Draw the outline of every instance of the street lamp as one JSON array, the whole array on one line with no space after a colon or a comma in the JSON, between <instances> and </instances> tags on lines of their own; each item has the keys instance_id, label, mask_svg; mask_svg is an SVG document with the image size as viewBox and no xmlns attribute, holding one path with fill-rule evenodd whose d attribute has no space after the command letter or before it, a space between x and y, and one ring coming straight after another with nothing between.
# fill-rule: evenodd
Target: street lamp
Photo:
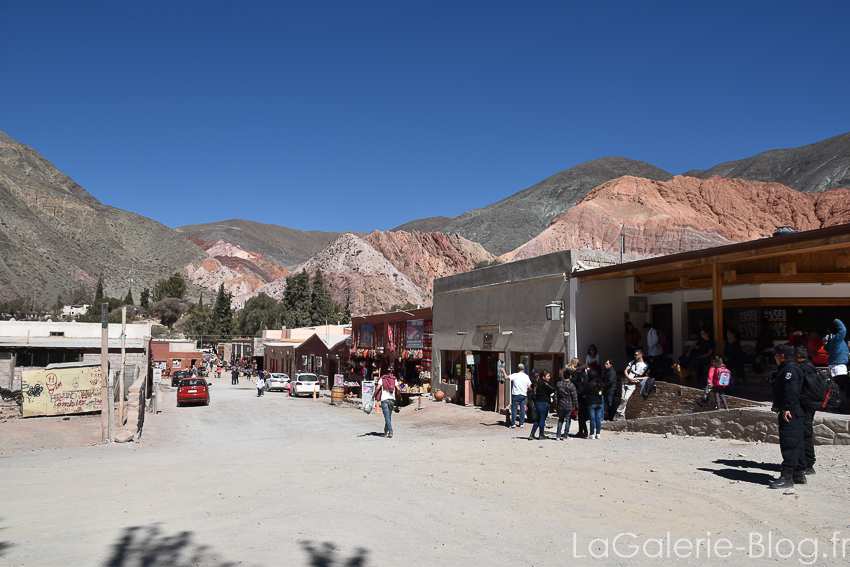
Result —
<instances>
[{"instance_id":1,"label":"street lamp","mask_svg":"<svg viewBox=\"0 0 850 567\"><path fill-rule=\"evenodd\" d=\"M568 341L569 333L566 329L565 306L565 300L554 300L545 306L546 312L547 320L552 321L561 319L563 322L563 331L565 354L564 364L567 365L568 355Z\"/></svg>"}]
</instances>

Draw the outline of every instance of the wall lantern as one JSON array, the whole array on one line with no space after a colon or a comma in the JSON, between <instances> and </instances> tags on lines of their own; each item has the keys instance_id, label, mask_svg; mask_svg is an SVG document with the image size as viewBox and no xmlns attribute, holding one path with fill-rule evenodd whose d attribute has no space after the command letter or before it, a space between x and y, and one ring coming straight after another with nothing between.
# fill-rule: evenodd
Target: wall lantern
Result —
<instances>
[{"instance_id":1,"label":"wall lantern","mask_svg":"<svg viewBox=\"0 0 850 567\"><path fill-rule=\"evenodd\" d=\"M545 305L547 320L560 320L563 318L565 307L565 303L562 299L561 301L554 301L549 304Z\"/></svg>"}]
</instances>

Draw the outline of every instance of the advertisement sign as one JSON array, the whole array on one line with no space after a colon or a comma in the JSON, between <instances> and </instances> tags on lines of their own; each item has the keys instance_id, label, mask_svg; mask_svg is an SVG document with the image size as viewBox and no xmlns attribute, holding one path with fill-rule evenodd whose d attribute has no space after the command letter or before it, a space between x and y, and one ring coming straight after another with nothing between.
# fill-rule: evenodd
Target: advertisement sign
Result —
<instances>
[{"instance_id":1,"label":"advertisement sign","mask_svg":"<svg viewBox=\"0 0 850 567\"><path fill-rule=\"evenodd\" d=\"M365 405L367 401L374 398L375 388L375 381L362 381L362 403Z\"/></svg>"},{"instance_id":2,"label":"advertisement sign","mask_svg":"<svg viewBox=\"0 0 850 567\"><path fill-rule=\"evenodd\" d=\"M371 349L373 346L373 328L371 324L361 324L360 329L358 347L361 348Z\"/></svg>"},{"instance_id":3,"label":"advertisement sign","mask_svg":"<svg viewBox=\"0 0 850 567\"><path fill-rule=\"evenodd\" d=\"M159 368L155 368L154 370L153 368L153 382L154 384L161 383L163 371Z\"/></svg>"},{"instance_id":4,"label":"advertisement sign","mask_svg":"<svg viewBox=\"0 0 850 567\"><path fill-rule=\"evenodd\" d=\"M334 386L338 387L342 387L344 384L344 376L341 374L335 374L334 377Z\"/></svg>"},{"instance_id":5,"label":"advertisement sign","mask_svg":"<svg viewBox=\"0 0 850 567\"><path fill-rule=\"evenodd\" d=\"M409 349L416 349L423 348L424 328L424 319L419 319L417 320L411 320L407 321L406 336L406 341L405 346Z\"/></svg>"},{"instance_id":6,"label":"advertisement sign","mask_svg":"<svg viewBox=\"0 0 850 567\"><path fill-rule=\"evenodd\" d=\"M101 401L102 376L100 365L76 366L68 368L56 368L48 370L23 370L22 381L22 393L23 397L22 412L23 417L59 415L101 411Z\"/></svg>"}]
</instances>

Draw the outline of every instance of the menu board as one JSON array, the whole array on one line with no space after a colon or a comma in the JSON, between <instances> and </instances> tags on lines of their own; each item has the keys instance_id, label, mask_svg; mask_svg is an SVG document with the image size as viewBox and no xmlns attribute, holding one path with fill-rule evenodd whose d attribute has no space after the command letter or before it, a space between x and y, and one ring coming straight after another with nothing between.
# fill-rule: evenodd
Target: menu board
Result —
<instances>
[{"instance_id":1,"label":"menu board","mask_svg":"<svg viewBox=\"0 0 850 567\"><path fill-rule=\"evenodd\" d=\"M787 309L781 308L766 307L764 308L742 308L738 310L738 328L740 340L753 340L757 339L759 332L759 322L762 318L766 318L774 330L774 336L776 340L787 339Z\"/></svg>"}]
</instances>

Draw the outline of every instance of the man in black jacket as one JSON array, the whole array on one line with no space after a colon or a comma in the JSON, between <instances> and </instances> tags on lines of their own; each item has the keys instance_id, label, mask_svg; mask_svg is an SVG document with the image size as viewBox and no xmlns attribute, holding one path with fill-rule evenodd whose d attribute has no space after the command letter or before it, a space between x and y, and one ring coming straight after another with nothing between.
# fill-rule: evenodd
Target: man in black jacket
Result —
<instances>
[{"instance_id":1,"label":"man in black jacket","mask_svg":"<svg viewBox=\"0 0 850 567\"><path fill-rule=\"evenodd\" d=\"M618 382L617 374L610 359L607 359L604 363L604 368L602 374L603 392L606 416L607 421L613 420L616 408L614 405L614 398L617 390Z\"/></svg>"},{"instance_id":2,"label":"man in black jacket","mask_svg":"<svg viewBox=\"0 0 850 567\"><path fill-rule=\"evenodd\" d=\"M806 475L815 474L814 466L816 459L813 440L813 421L815 412L804 408L805 413L804 432L804 451L806 463L806 467L805 471ZM801 344L794 347L794 360L800 367L803 372L804 376L810 374L817 374L817 370L813 363L808 359L808 353L806 345Z\"/></svg>"},{"instance_id":3,"label":"man in black jacket","mask_svg":"<svg viewBox=\"0 0 850 567\"><path fill-rule=\"evenodd\" d=\"M780 366L773 378L773 410L778 412L779 439L782 458L781 473L779 477L770 481L769 486L773 489L783 489L790 488L797 484L806 484L806 460L804 444L804 437L806 413L801 406L799 397L804 376L802 370L793 360L793 348L787 345L778 345L774 350L776 363Z\"/></svg>"}]
</instances>

